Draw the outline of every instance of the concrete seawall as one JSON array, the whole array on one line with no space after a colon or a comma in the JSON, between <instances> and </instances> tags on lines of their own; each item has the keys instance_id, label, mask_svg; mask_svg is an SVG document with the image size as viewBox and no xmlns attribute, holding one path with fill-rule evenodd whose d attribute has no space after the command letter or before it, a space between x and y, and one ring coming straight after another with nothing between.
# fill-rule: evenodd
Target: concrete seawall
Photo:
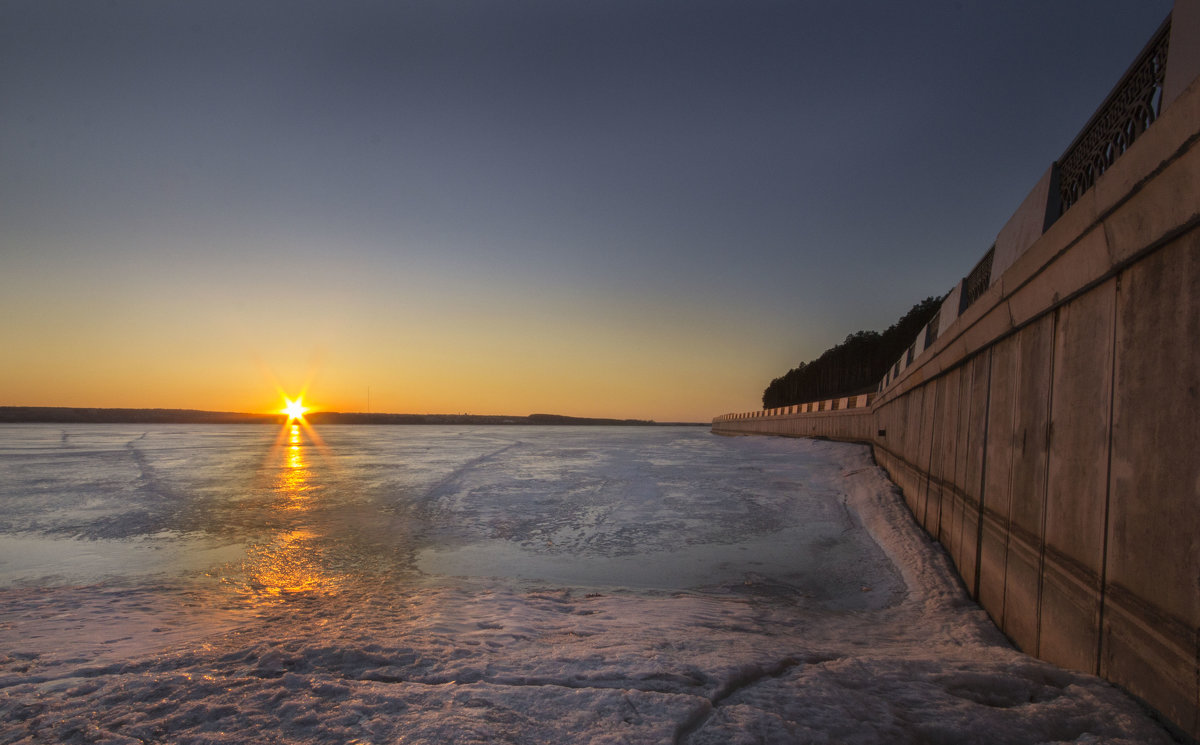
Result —
<instances>
[{"instance_id":1,"label":"concrete seawall","mask_svg":"<svg viewBox=\"0 0 1200 745\"><path fill-rule=\"evenodd\" d=\"M980 294L953 319L939 319L914 348L919 350L890 371L878 395L850 409L810 405L717 417L714 433L816 436L869 443L920 524L946 548L970 593L1022 650L1067 668L1096 673L1141 697L1193 738L1200 738L1200 352L1200 80L1184 86L1168 79L1171 98L1160 118L1044 232L1021 230L1036 219L1041 182L1010 224L1015 249L1000 235L993 253L1000 265ZM1193 2L1184 9L1193 24L1199 14Z\"/></svg>"}]
</instances>

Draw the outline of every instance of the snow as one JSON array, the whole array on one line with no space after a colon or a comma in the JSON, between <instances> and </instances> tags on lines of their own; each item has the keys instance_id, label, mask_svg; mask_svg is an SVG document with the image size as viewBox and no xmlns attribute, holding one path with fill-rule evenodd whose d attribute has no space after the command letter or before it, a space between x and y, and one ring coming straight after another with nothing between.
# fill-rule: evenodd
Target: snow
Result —
<instances>
[{"instance_id":1,"label":"snow","mask_svg":"<svg viewBox=\"0 0 1200 745\"><path fill-rule=\"evenodd\" d=\"M313 438L256 427L21 426L0 427L0 742L561 743L913 743L1172 742L1167 733L1129 696L1095 677L1060 670L1015 651L963 591L944 555L913 523L893 488L862 446L805 440L716 437L699 428L326 427Z\"/></svg>"}]
</instances>

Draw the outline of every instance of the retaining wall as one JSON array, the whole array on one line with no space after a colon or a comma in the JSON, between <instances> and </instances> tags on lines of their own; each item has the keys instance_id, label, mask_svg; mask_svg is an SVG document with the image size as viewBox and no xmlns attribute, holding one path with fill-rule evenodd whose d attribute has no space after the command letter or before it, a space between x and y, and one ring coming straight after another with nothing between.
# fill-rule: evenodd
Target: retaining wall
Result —
<instances>
[{"instance_id":1,"label":"retaining wall","mask_svg":"<svg viewBox=\"0 0 1200 745\"><path fill-rule=\"evenodd\" d=\"M870 443L919 523L946 548L969 592L1022 650L1068 668L1099 674L1140 696L1193 738L1200 738L1200 341L1200 84L1193 82L1087 193L1023 251L959 317L941 327L927 348L889 377L883 390L863 408L806 411L807 405L751 415L726 415L713 420L716 433L818 436Z\"/></svg>"}]
</instances>

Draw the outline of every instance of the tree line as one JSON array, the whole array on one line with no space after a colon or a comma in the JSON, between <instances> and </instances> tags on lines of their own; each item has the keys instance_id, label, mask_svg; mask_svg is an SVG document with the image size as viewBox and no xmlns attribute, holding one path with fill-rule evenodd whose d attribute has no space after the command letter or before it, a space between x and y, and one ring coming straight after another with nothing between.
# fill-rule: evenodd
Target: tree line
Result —
<instances>
[{"instance_id":1,"label":"tree line","mask_svg":"<svg viewBox=\"0 0 1200 745\"><path fill-rule=\"evenodd\" d=\"M802 363L771 382L764 391L762 399L764 408L772 408L869 392L875 389L889 367L900 358L940 307L941 298L929 297L913 306L902 318L882 332L860 331L848 335L843 342L827 350L814 360Z\"/></svg>"}]
</instances>

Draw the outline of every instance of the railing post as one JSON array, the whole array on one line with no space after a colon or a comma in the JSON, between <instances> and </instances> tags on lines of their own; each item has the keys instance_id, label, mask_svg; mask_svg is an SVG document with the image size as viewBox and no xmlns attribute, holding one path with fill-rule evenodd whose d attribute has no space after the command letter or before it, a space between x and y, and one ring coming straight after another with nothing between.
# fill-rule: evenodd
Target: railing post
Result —
<instances>
[{"instance_id":1,"label":"railing post","mask_svg":"<svg viewBox=\"0 0 1200 745\"><path fill-rule=\"evenodd\" d=\"M1163 86L1161 108L1165 110L1200 74L1200 0L1175 0L1171 16L1170 47L1170 57Z\"/></svg>"},{"instance_id":2,"label":"railing post","mask_svg":"<svg viewBox=\"0 0 1200 745\"><path fill-rule=\"evenodd\" d=\"M1062 214L1064 210L1060 183L1061 179L1061 169L1057 160L1051 166L1049 189L1047 196L1042 232L1044 233Z\"/></svg>"}]
</instances>

